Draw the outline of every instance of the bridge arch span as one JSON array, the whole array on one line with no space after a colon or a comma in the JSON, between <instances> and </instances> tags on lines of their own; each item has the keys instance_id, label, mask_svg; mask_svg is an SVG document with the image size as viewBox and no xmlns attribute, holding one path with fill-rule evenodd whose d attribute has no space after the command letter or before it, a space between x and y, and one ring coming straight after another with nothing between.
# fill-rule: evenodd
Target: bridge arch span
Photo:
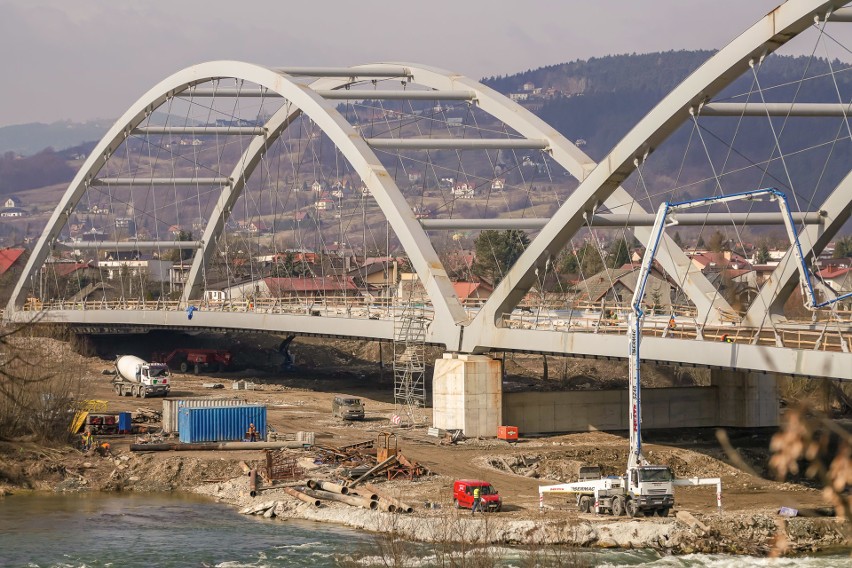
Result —
<instances>
[{"instance_id":1,"label":"bridge arch span","mask_svg":"<svg viewBox=\"0 0 852 568\"><path fill-rule=\"evenodd\" d=\"M286 106L269 120L265 137L256 139L243 156L235 171L239 178L230 180L233 185L224 187L213 216L205 229L202 255L195 255L190 282L196 281L200 265L211 250L210 242L223 228L232 204L269 142L278 136L298 113L304 113L323 130L352 164L372 193L404 247L434 306L435 316L431 332L433 337L448 345L458 345L458 325L466 320L466 315L431 243L391 177L365 141L339 113L335 108L311 89L272 69L252 64L234 61L214 61L193 66L178 72L160 82L132 105L96 146L64 194L40 237L9 302L8 309L13 312L24 303L23 289L35 271L45 260L60 231L88 186L102 169L118 146L126 140L137 126L168 100L193 86L224 78L234 78L250 82L266 88L292 103L293 109Z\"/></svg>"}]
</instances>

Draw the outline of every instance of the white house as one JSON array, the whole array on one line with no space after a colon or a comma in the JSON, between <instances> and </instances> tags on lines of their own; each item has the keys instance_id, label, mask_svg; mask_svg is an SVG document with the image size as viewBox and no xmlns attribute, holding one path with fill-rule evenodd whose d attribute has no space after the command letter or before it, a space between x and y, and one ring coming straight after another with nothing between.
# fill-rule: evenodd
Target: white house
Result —
<instances>
[{"instance_id":1,"label":"white house","mask_svg":"<svg viewBox=\"0 0 852 568\"><path fill-rule=\"evenodd\" d=\"M473 183L463 182L455 184L451 191L453 196L459 199L473 199L475 195L475 188Z\"/></svg>"}]
</instances>

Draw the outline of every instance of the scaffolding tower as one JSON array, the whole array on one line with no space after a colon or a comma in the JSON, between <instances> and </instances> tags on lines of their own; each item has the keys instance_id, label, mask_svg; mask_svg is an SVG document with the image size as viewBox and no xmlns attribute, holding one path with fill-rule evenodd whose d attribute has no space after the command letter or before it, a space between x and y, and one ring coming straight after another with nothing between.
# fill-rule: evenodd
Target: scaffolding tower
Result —
<instances>
[{"instance_id":1,"label":"scaffolding tower","mask_svg":"<svg viewBox=\"0 0 852 568\"><path fill-rule=\"evenodd\" d=\"M422 305L409 303L394 317L394 357L393 361L395 414L400 417L400 422L404 421L410 425L422 424L426 422L425 355L425 340L427 323Z\"/></svg>"}]
</instances>

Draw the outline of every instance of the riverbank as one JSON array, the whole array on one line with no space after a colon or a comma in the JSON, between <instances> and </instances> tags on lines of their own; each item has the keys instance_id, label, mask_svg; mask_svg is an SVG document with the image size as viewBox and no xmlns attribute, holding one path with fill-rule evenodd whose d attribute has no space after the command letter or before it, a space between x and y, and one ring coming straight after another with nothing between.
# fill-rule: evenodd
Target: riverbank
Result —
<instances>
[{"instance_id":1,"label":"riverbank","mask_svg":"<svg viewBox=\"0 0 852 568\"><path fill-rule=\"evenodd\" d=\"M666 554L716 553L761 556L773 554L789 555L812 553L848 546L842 521L832 518L784 518L771 511L676 511L672 518L617 518L580 513L563 500L547 502L543 513L536 508L507 503L504 513L471 516L470 511L454 509L445 492L453 478L439 475L426 476L416 481L379 481L383 490L415 507L412 514L387 513L324 500L319 508L297 500L282 489L269 489L261 483L258 496L250 496L249 479L240 466L241 460L256 468L262 466L262 452L171 452L139 454L126 451L119 440L111 457L86 456L73 448L44 448L32 444L0 446L0 471L5 472L0 492L13 493L28 491L83 492L87 491L152 492L174 491L204 495L240 510L263 503L272 503L274 518L283 521L296 519L341 525L373 533L378 547L395 539L441 544L464 543L539 546L565 545L581 547L653 549ZM309 454L303 454L298 462L306 468L306 477L328 478L330 471L326 466L315 466ZM18 477L10 479L12 460L17 467ZM291 485L304 484L304 479L292 481Z\"/></svg>"},{"instance_id":2,"label":"riverbank","mask_svg":"<svg viewBox=\"0 0 852 568\"><path fill-rule=\"evenodd\" d=\"M379 541L396 538L433 543L467 543L539 546L565 545L583 547L653 549L666 554L718 553L758 556L814 553L848 545L841 522L833 518L784 518L764 513L755 514L729 513L694 515L682 510L669 518L617 518L577 513L573 515L548 507L543 512L533 511L472 515L469 510L457 510L448 503L429 503L429 509L418 505L412 514L387 513L326 501L319 508L298 500L281 489L266 490L256 497L250 497L248 477L242 476L225 482L199 485L193 491L233 505L245 513L262 504L274 503L271 516L280 520L299 519L339 524L376 533ZM390 482L381 485L383 489L399 498L404 484ZM442 485L450 480L432 480Z\"/></svg>"}]
</instances>

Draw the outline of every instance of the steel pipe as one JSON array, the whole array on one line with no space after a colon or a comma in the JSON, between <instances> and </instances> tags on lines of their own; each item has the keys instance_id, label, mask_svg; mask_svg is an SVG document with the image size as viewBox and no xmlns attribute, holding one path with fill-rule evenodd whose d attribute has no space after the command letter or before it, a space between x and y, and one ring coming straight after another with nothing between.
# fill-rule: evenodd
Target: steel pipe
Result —
<instances>
[{"instance_id":1,"label":"steel pipe","mask_svg":"<svg viewBox=\"0 0 852 568\"><path fill-rule=\"evenodd\" d=\"M249 493L251 497L255 497L257 494L257 472L256 468L252 468L249 474Z\"/></svg>"},{"instance_id":2,"label":"steel pipe","mask_svg":"<svg viewBox=\"0 0 852 568\"><path fill-rule=\"evenodd\" d=\"M124 251L174 249L199 249L203 247L203 241L83 241L81 242L57 242L53 244L55 248L70 250L105 250Z\"/></svg>"},{"instance_id":3,"label":"steel pipe","mask_svg":"<svg viewBox=\"0 0 852 568\"><path fill-rule=\"evenodd\" d=\"M135 452L156 451L206 451L229 450L249 450L272 449L297 449L304 448L305 444L301 442L218 442L216 443L168 443L146 444L131 444L130 450Z\"/></svg>"},{"instance_id":4,"label":"steel pipe","mask_svg":"<svg viewBox=\"0 0 852 568\"><path fill-rule=\"evenodd\" d=\"M308 480L307 484L309 488L322 490L344 495L349 495L349 488L329 481L312 480Z\"/></svg>"},{"instance_id":5,"label":"steel pipe","mask_svg":"<svg viewBox=\"0 0 852 568\"><path fill-rule=\"evenodd\" d=\"M304 502L311 504L316 507L321 507L321 502L318 498L312 497L293 488L287 487L282 489L290 495Z\"/></svg>"},{"instance_id":6,"label":"steel pipe","mask_svg":"<svg viewBox=\"0 0 852 568\"><path fill-rule=\"evenodd\" d=\"M333 500L354 506L356 506L372 510L376 510L378 507L378 502L365 498L339 494L321 490L305 490L305 493L316 498L321 499Z\"/></svg>"},{"instance_id":7,"label":"steel pipe","mask_svg":"<svg viewBox=\"0 0 852 568\"><path fill-rule=\"evenodd\" d=\"M377 90L355 89L319 89L314 92L329 100L450 100L469 101L475 99L475 95L472 91L456 90L448 91L430 90ZM227 88L197 88L183 91L177 95L182 97L203 98L229 97L252 98L281 98L278 92L251 88L247 89Z\"/></svg>"},{"instance_id":8,"label":"steel pipe","mask_svg":"<svg viewBox=\"0 0 852 568\"><path fill-rule=\"evenodd\" d=\"M167 126L136 127L131 133L142 135L246 135L262 135L266 133L266 128L257 126L191 126L185 127Z\"/></svg>"},{"instance_id":9,"label":"steel pipe","mask_svg":"<svg viewBox=\"0 0 852 568\"><path fill-rule=\"evenodd\" d=\"M698 109L698 116L737 116L764 117L768 116L783 117L846 117L852 114L852 108L849 104L831 103L767 103L758 102L754 103L708 103Z\"/></svg>"},{"instance_id":10,"label":"steel pipe","mask_svg":"<svg viewBox=\"0 0 852 568\"><path fill-rule=\"evenodd\" d=\"M316 90L315 92L324 98L330 100L452 100L469 101L475 99L475 94L471 91L432 91L420 90L416 91L396 90L377 90L373 91L360 89L334 89L332 90Z\"/></svg>"},{"instance_id":11,"label":"steel pipe","mask_svg":"<svg viewBox=\"0 0 852 568\"><path fill-rule=\"evenodd\" d=\"M405 67L394 65L379 65L366 65L355 68L345 67L290 67L272 68L272 70L278 73L285 73L292 76L329 77L342 77L346 78L365 77L383 78L406 77L410 76L410 71Z\"/></svg>"},{"instance_id":12,"label":"steel pipe","mask_svg":"<svg viewBox=\"0 0 852 568\"><path fill-rule=\"evenodd\" d=\"M135 185L156 186L191 185L218 185L222 186L232 184L232 179L224 177L210 177L208 178L96 178L91 180L90 185L93 186L118 185L129 186Z\"/></svg>"},{"instance_id":13,"label":"steel pipe","mask_svg":"<svg viewBox=\"0 0 852 568\"><path fill-rule=\"evenodd\" d=\"M378 149L425 150L458 149L458 150L525 149L533 150L537 149L542 150L547 148L549 143L545 140L516 138L496 139L468 138L448 139L426 138L413 139L385 138L365 139L371 148Z\"/></svg>"},{"instance_id":14,"label":"steel pipe","mask_svg":"<svg viewBox=\"0 0 852 568\"><path fill-rule=\"evenodd\" d=\"M394 505L398 512L412 513L414 509L409 505L379 489L379 488L372 484L365 483L363 487L379 496L380 502L385 501Z\"/></svg>"},{"instance_id":15,"label":"steel pipe","mask_svg":"<svg viewBox=\"0 0 852 568\"><path fill-rule=\"evenodd\" d=\"M512 229L535 230L541 229L550 220L546 218L538 218L514 219L421 219L420 222L425 230L497 230ZM685 213L672 216L678 226L711 226L737 224L750 225L779 225L784 223L782 213ZM640 214L594 214L589 223L592 227L627 227L652 226L656 215L642 213ZM821 212L792 213L795 224L820 224L823 217Z\"/></svg>"}]
</instances>

